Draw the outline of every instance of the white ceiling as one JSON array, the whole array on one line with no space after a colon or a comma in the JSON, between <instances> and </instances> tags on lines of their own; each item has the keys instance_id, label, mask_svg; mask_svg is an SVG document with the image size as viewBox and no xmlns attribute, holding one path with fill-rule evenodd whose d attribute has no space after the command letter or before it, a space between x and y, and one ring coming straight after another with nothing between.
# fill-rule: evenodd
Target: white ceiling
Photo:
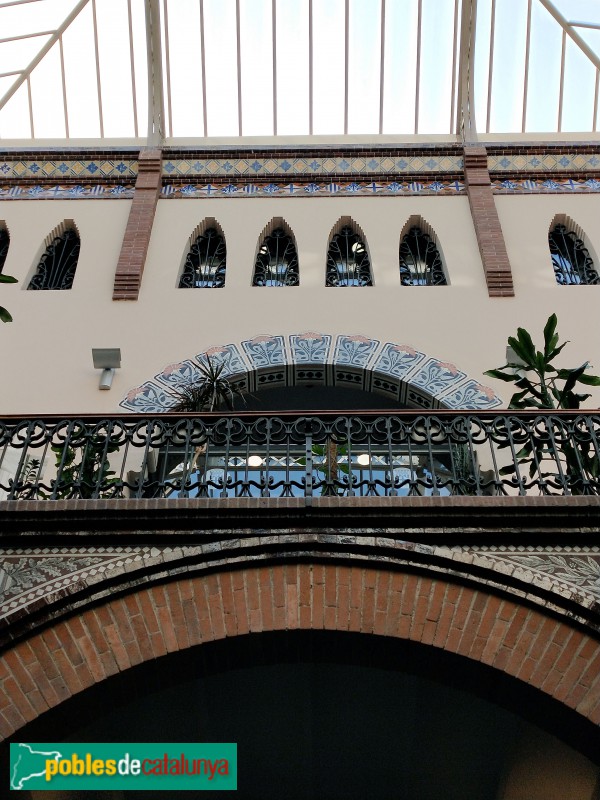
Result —
<instances>
[{"instance_id":1,"label":"white ceiling","mask_svg":"<svg viewBox=\"0 0 600 800\"><path fill-rule=\"evenodd\" d=\"M598 126L600 0L204 0L0 0L0 139L139 139L272 136L463 134L468 138L498 132L594 132ZM471 30L473 10L477 21Z\"/></svg>"}]
</instances>

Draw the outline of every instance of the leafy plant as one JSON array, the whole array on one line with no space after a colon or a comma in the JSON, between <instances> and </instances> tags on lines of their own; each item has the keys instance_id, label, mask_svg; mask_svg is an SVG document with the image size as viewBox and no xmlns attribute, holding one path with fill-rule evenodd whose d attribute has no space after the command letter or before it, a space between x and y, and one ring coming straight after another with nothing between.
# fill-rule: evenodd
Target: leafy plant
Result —
<instances>
[{"instance_id":1,"label":"leafy plant","mask_svg":"<svg viewBox=\"0 0 600 800\"><path fill-rule=\"evenodd\" d=\"M90 499L97 497L115 496L115 490L120 481L111 470L107 456L120 448L117 443L107 443L106 438L94 433L80 445L67 444L55 445L51 448L56 455L56 466L58 473L57 482L53 483L53 496L57 499L69 499L73 498Z\"/></svg>"},{"instance_id":2,"label":"leafy plant","mask_svg":"<svg viewBox=\"0 0 600 800\"><path fill-rule=\"evenodd\" d=\"M12 322L12 317L5 307L0 306L0 320L3 322ZM0 272L0 283L16 283L18 280L11 276L2 274Z\"/></svg>"},{"instance_id":3,"label":"leafy plant","mask_svg":"<svg viewBox=\"0 0 600 800\"><path fill-rule=\"evenodd\" d=\"M198 368L201 375L199 379L182 384L174 389L171 393L176 402L168 410L183 413L211 412L224 407L228 410L233 410L235 397L244 397L243 392L231 384L227 378L223 377L224 363L215 365L207 355L207 364L200 364Z\"/></svg>"},{"instance_id":4,"label":"leafy plant","mask_svg":"<svg viewBox=\"0 0 600 800\"><path fill-rule=\"evenodd\" d=\"M517 358L498 368L486 371L484 375L508 382L513 382L520 391L513 393L508 409L536 408L541 409L578 409L583 401L590 397L590 394L577 394L574 390L577 383L592 386L600 386L600 377L586 373L589 361L574 369L557 369L552 363L569 341L558 346L557 319L556 314L551 314L544 328L544 351L537 350L528 331L518 327L517 336L508 338L508 343Z\"/></svg>"},{"instance_id":5,"label":"leafy plant","mask_svg":"<svg viewBox=\"0 0 600 800\"><path fill-rule=\"evenodd\" d=\"M518 327L517 336L508 338L508 343L516 357L501 367L487 371L485 375L507 382L513 382L518 391L513 394L509 406L513 410L531 408L543 410L566 409L579 409L581 403L592 395L576 393L575 389L578 383L590 386L600 386L600 377L588 373L589 361L576 368L559 369L552 363L568 342L559 345L556 314L552 314L548 319L544 328L544 350L537 350L528 331ZM554 465L564 464L571 491L575 494L581 493L587 483L587 491L594 491L588 480L597 481L600 475L600 463L592 442L575 442L572 434L568 435L568 443L561 434L553 439L560 441L560 445L553 442L543 441L533 433L530 438L516 454L515 463L501 469L499 474L508 475L517 472L517 465L529 464L529 474L532 479L536 472L543 483L548 477L556 479L556 473L541 473L541 461L551 459Z\"/></svg>"}]
</instances>

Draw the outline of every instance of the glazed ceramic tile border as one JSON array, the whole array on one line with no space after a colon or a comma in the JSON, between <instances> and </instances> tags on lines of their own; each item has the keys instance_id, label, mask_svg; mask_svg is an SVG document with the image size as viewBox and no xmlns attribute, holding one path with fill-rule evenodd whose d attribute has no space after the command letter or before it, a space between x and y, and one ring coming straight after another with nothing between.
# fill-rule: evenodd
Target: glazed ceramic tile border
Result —
<instances>
[{"instance_id":1,"label":"glazed ceramic tile border","mask_svg":"<svg viewBox=\"0 0 600 800\"><path fill-rule=\"evenodd\" d=\"M72 548L11 548L4 551L0 560L0 620L60 593L77 591L78 587L90 588L120 574L142 573L152 567L174 568L182 555L182 549L162 545L157 547L89 547L84 551ZM600 600L600 551L599 547L486 545L482 546L433 546L420 544L419 551L439 559L459 572L473 565L519 582L527 583L585 606L592 606ZM200 564L206 553L205 545L198 544L185 547L185 558L194 557ZM213 542L212 555L221 550L232 556L231 541L223 543ZM388 546L410 558L405 542L389 540ZM284 543L287 537L281 534L280 541Z\"/></svg>"},{"instance_id":2,"label":"glazed ceramic tile border","mask_svg":"<svg viewBox=\"0 0 600 800\"><path fill-rule=\"evenodd\" d=\"M335 336L311 331L299 334L283 335L263 334L241 342L211 347L195 356L170 365L142 385L131 389L120 405L128 411L151 414L165 412L176 403L172 390L183 383L192 381L199 376L199 366L209 358L217 366L223 364L223 376L232 380L236 387L251 392L264 385L274 386L299 385L309 380L314 385L350 386L383 394L411 407L485 410L499 407L503 403L492 389L483 385L451 363L432 357L406 344L384 343L360 334L342 334Z\"/></svg>"}]
</instances>

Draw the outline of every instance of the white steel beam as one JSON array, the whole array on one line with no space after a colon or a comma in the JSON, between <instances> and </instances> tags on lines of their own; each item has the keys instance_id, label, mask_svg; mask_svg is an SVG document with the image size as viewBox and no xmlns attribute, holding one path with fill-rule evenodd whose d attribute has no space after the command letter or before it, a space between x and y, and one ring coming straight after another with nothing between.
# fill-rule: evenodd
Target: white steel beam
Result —
<instances>
[{"instance_id":1,"label":"white steel beam","mask_svg":"<svg viewBox=\"0 0 600 800\"><path fill-rule=\"evenodd\" d=\"M465 142L472 142L477 141L477 132L474 107L474 72L477 0L462 0L461 25L461 35L459 55L459 99L457 111L457 132Z\"/></svg>"},{"instance_id":2,"label":"white steel beam","mask_svg":"<svg viewBox=\"0 0 600 800\"><path fill-rule=\"evenodd\" d=\"M0 110L4 107L20 87L24 83L28 80L33 70L56 43L73 21L88 3L90 0L80 0L63 22L53 33L51 37L23 70L19 74L18 78L4 94L0 99Z\"/></svg>"},{"instance_id":3,"label":"white steel beam","mask_svg":"<svg viewBox=\"0 0 600 800\"><path fill-rule=\"evenodd\" d=\"M566 35L570 37L572 41L576 44L597 68L600 69L600 58L577 32L574 28L574 23L569 23L550 0L538 0L561 26ZM576 23L577 27L597 27L591 24Z\"/></svg>"},{"instance_id":4,"label":"white steel beam","mask_svg":"<svg viewBox=\"0 0 600 800\"><path fill-rule=\"evenodd\" d=\"M148 125L147 142L149 146L158 146L164 137L164 99L162 73L162 59L159 0L145 0L146 35L148 67Z\"/></svg>"}]
</instances>

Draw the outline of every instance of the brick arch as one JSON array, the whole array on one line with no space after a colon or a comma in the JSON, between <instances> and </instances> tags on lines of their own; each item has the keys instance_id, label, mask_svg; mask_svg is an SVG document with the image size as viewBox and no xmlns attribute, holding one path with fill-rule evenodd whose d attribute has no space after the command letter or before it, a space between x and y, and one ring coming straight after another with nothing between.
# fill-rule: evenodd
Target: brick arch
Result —
<instances>
[{"instance_id":1,"label":"brick arch","mask_svg":"<svg viewBox=\"0 0 600 800\"><path fill-rule=\"evenodd\" d=\"M188 578L145 588L84 611L10 648L0 662L0 733L4 739L47 710L83 690L129 668L179 650L229 637L268 631L311 630L345 631L410 640L478 661L537 688L595 724L600 724L600 642L585 632L539 610L489 592L436 577L355 565L292 563L286 565L253 567Z\"/></svg>"}]
</instances>

